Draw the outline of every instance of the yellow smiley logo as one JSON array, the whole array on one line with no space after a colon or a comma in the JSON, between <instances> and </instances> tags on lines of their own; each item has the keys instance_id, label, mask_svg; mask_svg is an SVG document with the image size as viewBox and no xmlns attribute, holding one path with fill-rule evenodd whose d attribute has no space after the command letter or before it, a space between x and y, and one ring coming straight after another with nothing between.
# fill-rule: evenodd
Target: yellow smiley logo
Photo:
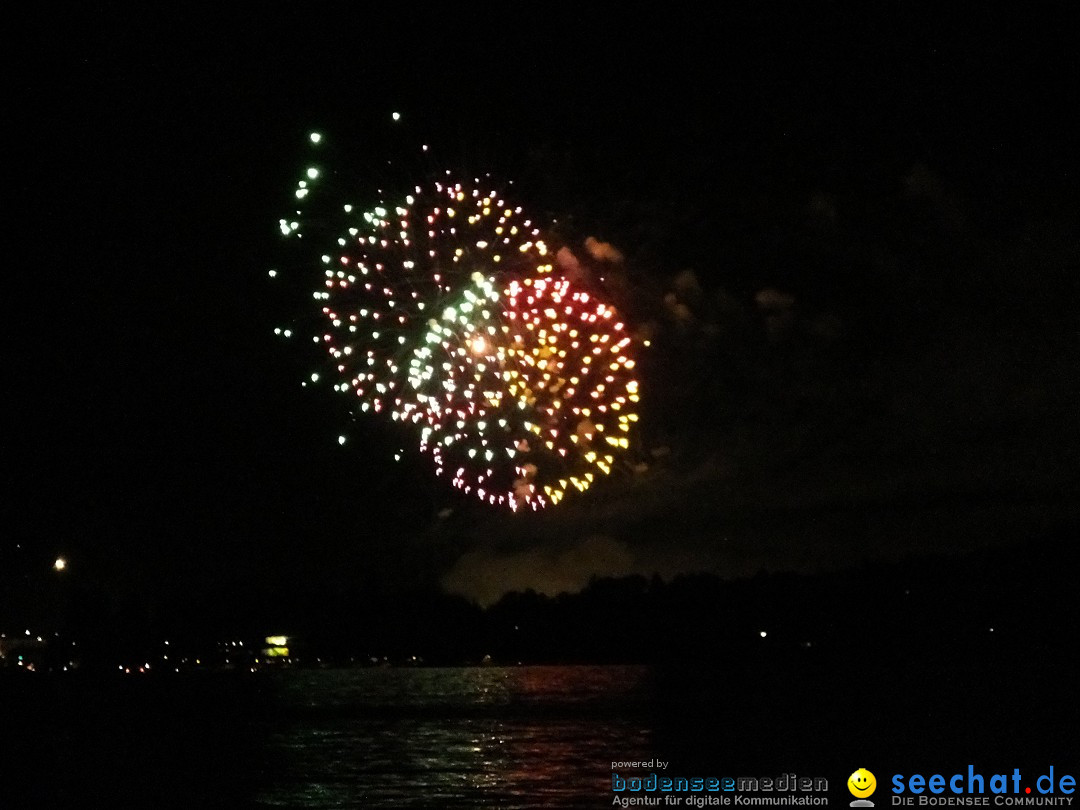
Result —
<instances>
[{"instance_id":1,"label":"yellow smiley logo","mask_svg":"<svg viewBox=\"0 0 1080 810\"><path fill-rule=\"evenodd\" d=\"M876 790L876 778L872 773L864 768L860 768L851 774L847 782L848 788L851 794L857 798L865 798L870 796Z\"/></svg>"}]
</instances>

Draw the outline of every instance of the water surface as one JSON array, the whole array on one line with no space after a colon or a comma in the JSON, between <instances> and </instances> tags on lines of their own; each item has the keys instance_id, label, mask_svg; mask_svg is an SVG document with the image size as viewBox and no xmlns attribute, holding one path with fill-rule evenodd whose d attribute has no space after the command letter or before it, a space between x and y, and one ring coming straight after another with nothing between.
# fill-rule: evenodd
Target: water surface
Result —
<instances>
[{"instance_id":1,"label":"water surface","mask_svg":"<svg viewBox=\"0 0 1080 810\"><path fill-rule=\"evenodd\" d=\"M267 719L267 759L274 764L257 792L256 801L267 806L308 807L488 807L501 808L602 806L610 801L610 760L646 757L651 735L644 713L650 689L648 670L637 667L493 667L454 669L381 669L286 672L277 675L276 717Z\"/></svg>"}]
</instances>

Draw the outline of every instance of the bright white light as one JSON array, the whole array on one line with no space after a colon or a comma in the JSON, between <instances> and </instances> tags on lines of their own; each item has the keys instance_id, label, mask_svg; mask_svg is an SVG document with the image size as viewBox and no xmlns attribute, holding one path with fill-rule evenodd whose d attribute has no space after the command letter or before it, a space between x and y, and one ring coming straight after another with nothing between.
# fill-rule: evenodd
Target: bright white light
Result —
<instances>
[{"instance_id":1,"label":"bright white light","mask_svg":"<svg viewBox=\"0 0 1080 810\"><path fill-rule=\"evenodd\" d=\"M392 114L392 118L395 122L396 121L400 120L401 116L399 112L393 112Z\"/></svg>"},{"instance_id":2,"label":"bright white light","mask_svg":"<svg viewBox=\"0 0 1080 810\"><path fill-rule=\"evenodd\" d=\"M339 435L338 437L338 441L339 445L344 445L346 441L346 437L343 435Z\"/></svg>"},{"instance_id":3,"label":"bright white light","mask_svg":"<svg viewBox=\"0 0 1080 810\"><path fill-rule=\"evenodd\" d=\"M57 571L61 571L65 570L67 564L65 559L62 557L58 557L54 563L54 569Z\"/></svg>"},{"instance_id":4,"label":"bright white light","mask_svg":"<svg viewBox=\"0 0 1080 810\"><path fill-rule=\"evenodd\" d=\"M322 138L321 134L317 132L312 132L309 137L312 143L316 143L316 144L320 142Z\"/></svg>"}]
</instances>

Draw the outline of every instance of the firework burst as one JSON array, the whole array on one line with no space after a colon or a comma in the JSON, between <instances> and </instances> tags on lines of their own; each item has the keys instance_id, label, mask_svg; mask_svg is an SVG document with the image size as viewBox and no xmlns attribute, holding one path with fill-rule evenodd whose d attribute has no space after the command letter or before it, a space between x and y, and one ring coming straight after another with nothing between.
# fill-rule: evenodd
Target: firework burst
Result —
<instances>
[{"instance_id":1,"label":"firework burst","mask_svg":"<svg viewBox=\"0 0 1080 810\"><path fill-rule=\"evenodd\" d=\"M313 293L321 318L311 338L326 350L336 374L335 390L354 394L360 411L383 414L415 428L420 449L432 457L437 474L448 477L454 486L491 504L534 509L559 502L570 488L584 492L598 475L610 473L619 454L627 451L639 395L631 339L616 311L589 290L575 288L554 263L544 233L518 206L480 182L456 182L448 173L440 181L415 186L397 202L362 212L340 205L341 226L316 253L322 281ZM302 205L295 219L280 221L284 236L303 238L304 205L314 193L321 174L309 168L295 191Z\"/></svg>"}]
</instances>

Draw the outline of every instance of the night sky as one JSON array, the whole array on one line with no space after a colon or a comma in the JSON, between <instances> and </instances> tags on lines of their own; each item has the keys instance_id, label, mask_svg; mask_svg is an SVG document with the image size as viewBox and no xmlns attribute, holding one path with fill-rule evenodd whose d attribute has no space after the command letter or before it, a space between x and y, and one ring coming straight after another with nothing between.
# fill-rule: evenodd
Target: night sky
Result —
<instances>
[{"instance_id":1,"label":"night sky","mask_svg":"<svg viewBox=\"0 0 1080 810\"><path fill-rule=\"evenodd\" d=\"M594 575L707 571L734 578L764 569L807 571L1004 543L1019 546L1078 524L1080 199L1072 116L1077 105L1077 56L1063 8L1013 17L985 9L975 18L888 3L869 16L854 4L818 3L796 12L730 10L708 20L659 8L655 17L524 8L510 14L391 6L379 12L313 10L302 4L233 18L104 10L26 17L9 28L15 55L6 79L8 145L3 536L0 542L8 584L45 574L58 554L93 587L150 600L209 599L225 589L272 595L298 583L309 589L438 585L486 603L508 590L577 591ZM608 480L538 516L495 512L452 491L415 449L393 462L403 438L381 422L352 418L347 397L300 385L320 358L273 336L273 327L312 316L311 299L266 277L289 256L276 224L287 213L312 129L324 133L343 177L407 188L426 167L512 179L520 199L575 247L589 235L615 244L627 259L614 280L631 326L653 342L640 356L643 405L633 453Z\"/></svg>"}]
</instances>

